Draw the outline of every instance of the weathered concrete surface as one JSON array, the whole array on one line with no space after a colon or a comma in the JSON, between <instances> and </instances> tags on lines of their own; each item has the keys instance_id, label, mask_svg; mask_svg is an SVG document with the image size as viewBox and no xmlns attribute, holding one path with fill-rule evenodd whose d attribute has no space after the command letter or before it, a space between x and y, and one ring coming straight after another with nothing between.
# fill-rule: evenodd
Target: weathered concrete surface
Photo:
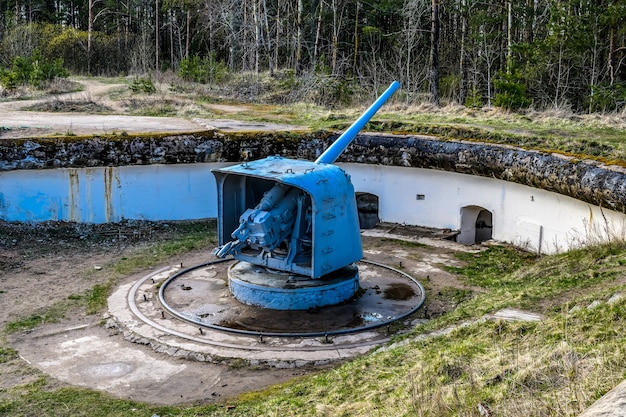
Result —
<instances>
[{"instance_id":1,"label":"weathered concrete surface","mask_svg":"<svg viewBox=\"0 0 626 417\"><path fill-rule=\"evenodd\" d=\"M626 416L626 381L624 381L605 395L579 416L580 417L621 417Z\"/></svg>"},{"instance_id":2,"label":"weathered concrete surface","mask_svg":"<svg viewBox=\"0 0 626 417\"><path fill-rule=\"evenodd\" d=\"M262 369L252 373L244 369L235 369L227 365L185 360L167 355L163 355L147 347L127 342L122 336L102 327L97 323L88 326L64 327L58 325L53 329L37 329L28 334L16 334L11 336L12 346L19 350L22 360L65 383L106 392L116 397L159 404L169 404L195 402L213 403L249 390L253 390L289 380L308 371L296 369Z\"/></svg>"},{"instance_id":3,"label":"weathered concrete surface","mask_svg":"<svg viewBox=\"0 0 626 417\"><path fill-rule=\"evenodd\" d=\"M439 140L431 137L361 134L339 158L339 162L353 162L434 169L495 178L556 192L596 205L622 212L626 211L626 169L614 166L605 166L595 161L574 159L566 156L491 144ZM205 162L253 160L277 154L292 158L314 160L338 136L329 132L229 132L214 130L200 133L128 136L105 136L35 139L11 139L0 141L0 171L4 170L159 164L177 164Z\"/></svg>"},{"instance_id":4,"label":"weathered concrete surface","mask_svg":"<svg viewBox=\"0 0 626 417\"><path fill-rule=\"evenodd\" d=\"M500 145L466 142L446 141L422 137L409 137L397 138L389 136L375 136L363 135L350 149L350 157L364 163L427 168L496 178L562 194L603 207L607 207L618 211L624 211L626 206L626 171L623 167L604 166L594 161L576 159L557 154L550 154Z\"/></svg>"},{"instance_id":5,"label":"weathered concrete surface","mask_svg":"<svg viewBox=\"0 0 626 417\"><path fill-rule=\"evenodd\" d=\"M322 149L324 141L318 139L326 137L330 134L323 134L275 132L246 132L226 133L215 130L185 134L113 135L86 137L46 138L30 139L9 139L0 141L0 171L23 169L140 165L155 164L176 164L227 161L238 161L259 159L266 156L279 154L297 158L308 159Z\"/></svg>"}]
</instances>

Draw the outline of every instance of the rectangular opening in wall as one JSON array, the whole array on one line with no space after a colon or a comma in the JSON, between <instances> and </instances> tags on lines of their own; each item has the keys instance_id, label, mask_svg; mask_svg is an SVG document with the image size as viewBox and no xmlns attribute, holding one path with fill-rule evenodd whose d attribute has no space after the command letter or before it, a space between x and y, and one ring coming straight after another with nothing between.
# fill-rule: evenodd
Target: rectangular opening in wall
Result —
<instances>
[{"instance_id":1,"label":"rectangular opening in wall","mask_svg":"<svg viewBox=\"0 0 626 417\"><path fill-rule=\"evenodd\" d=\"M416 200L425 200L425 195L423 194L416 194Z\"/></svg>"}]
</instances>

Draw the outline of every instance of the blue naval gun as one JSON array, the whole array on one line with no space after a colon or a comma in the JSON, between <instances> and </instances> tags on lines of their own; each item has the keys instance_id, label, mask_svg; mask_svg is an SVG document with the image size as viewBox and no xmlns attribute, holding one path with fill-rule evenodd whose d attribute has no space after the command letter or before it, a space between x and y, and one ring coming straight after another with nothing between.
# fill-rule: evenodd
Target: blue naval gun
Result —
<instances>
[{"instance_id":1,"label":"blue naval gun","mask_svg":"<svg viewBox=\"0 0 626 417\"><path fill-rule=\"evenodd\" d=\"M325 151L314 161L296 160L275 156L212 171L216 179L218 203L218 232L219 246L213 252L220 258L230 256L239 261L229 268L229 287L233 296L243 303L278 310L307 310L340 303L351 298L358 289L358 268L353 264L363 258L360 231L354 190L349 175L333 163L370 119L400 86L395 80L380 97Z\"/></svg>"}]
</instances>

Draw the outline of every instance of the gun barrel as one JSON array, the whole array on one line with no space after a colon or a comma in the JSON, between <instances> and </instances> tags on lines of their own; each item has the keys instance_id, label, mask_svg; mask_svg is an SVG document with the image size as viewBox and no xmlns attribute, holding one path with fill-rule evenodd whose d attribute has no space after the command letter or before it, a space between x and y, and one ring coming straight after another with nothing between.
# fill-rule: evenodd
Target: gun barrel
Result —
<instances>
[{"instance_id":1,"label":"gun barrel","mask_svg":"<svg viewBox=\"0 0 626 417\"><path fill-rule=\"evenodd\" d=\"M364 126L400 86L399 81L393 81L389 87L385 91L352 125L314 162L319 163L323 163L330 164L335 162L338 157L353 140Z\"/></svg>"}]
</instances>

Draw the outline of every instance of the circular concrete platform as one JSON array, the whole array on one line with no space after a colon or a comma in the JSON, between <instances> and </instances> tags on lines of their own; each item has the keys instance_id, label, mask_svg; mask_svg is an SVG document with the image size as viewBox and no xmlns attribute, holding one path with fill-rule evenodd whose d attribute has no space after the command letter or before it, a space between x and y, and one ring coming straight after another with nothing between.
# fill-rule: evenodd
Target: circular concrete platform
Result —
<instances>
[{"instance_id":1,"label":"circular concrete platform","mask_svg":"<svg viewBox=\"0 0 626 417\"><path fill-rule=\"evenodd\" d=\"M200 361L221 362L226 358L242 359L253 365L266 365L284 367L326 363L362 354L389 340L393 318L404 318L423 303L424 291L420 284L407 278L401 271L393 272L375 264L360 263L361 289L357 304L345 303L341 305L300 312L271 310L245 305L234 298L228 289L227 274L228 262L217 261L182 270L181 266L166 267L145 276L137 282L121 286L109 297L109 311L112 318L128 340L150 346L157 351ZM175 316L160 303L158 293L163 283L175 275L176 279L165 292L167 302L180 316ZM403 326L393 326L396 331Z\"/></svg>"}]
</instances>

